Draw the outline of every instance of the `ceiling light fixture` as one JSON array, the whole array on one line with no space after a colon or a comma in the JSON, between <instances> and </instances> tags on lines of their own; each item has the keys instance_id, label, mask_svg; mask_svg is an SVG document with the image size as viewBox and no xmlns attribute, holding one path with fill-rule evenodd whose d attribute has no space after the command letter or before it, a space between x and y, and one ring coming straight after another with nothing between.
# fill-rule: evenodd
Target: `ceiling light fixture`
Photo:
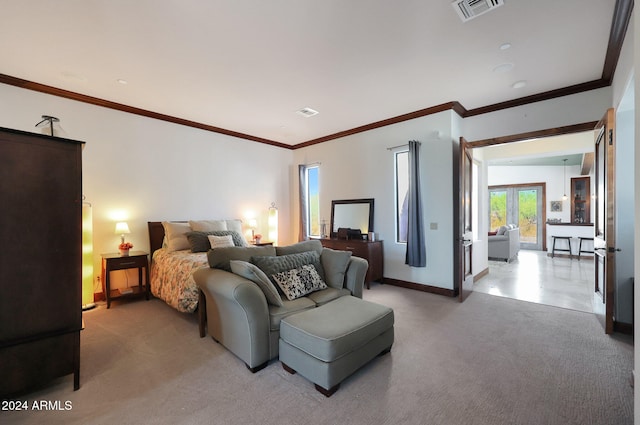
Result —
<instances>
[{"instance_id":1,"label":"ceiling light fixture","mask_svg":"<svg viewBox=\"0 0 640 425\"><path fill-rule=\"evenodd\" d=\"M504 73L509 71L513 69L514 68L514 64L512 63L504 63L495 67L493 70L494 73Z\"/></svg>"},{"instance_id":2,"label":"ceiling light fixture","mask_svg":"<svg viewBox=\"0 0 640 425\"><path fill-rule=\"evenodd\" d=\"M123 79L117 79L116 81L120 84L124 85L128 84L128 81Z\"/></svg>"},{"instance_id":3,"label":"ceiling light fixture","mask_svg":"<svg viewBox=\"0 0 640 425\"><path fill-rule=\"evenodd\" d=\"M511 87L515 89L517 89L525 87L527 84L528 83L524 80L520 80L522 81L518 81L514 83L513 83Z\"/></svg>"},{"instance_id":4,"label":"ceiling light fixture","mask_svg":"<svg viewBox=\"0 0 640 425\"><path fill-rule=\"evenodd\" d=\"M562 198L563 200L567 200L568 198L568 196L566 194L566 164L567 158L563 159L564 164L563 169L563 176L564 194Z\"/></svg>"},{"instance_id":5,"label":"ceiling light fixture","mask_svg":"<svg viewBox=\"0 0 640 425\"><path fill-rule=\"evenodd\" d=\"M511 43L507 42L502 44L499 47L500 50L506 50L510 48L512 46Z\"/></svg>"}]
</instances>

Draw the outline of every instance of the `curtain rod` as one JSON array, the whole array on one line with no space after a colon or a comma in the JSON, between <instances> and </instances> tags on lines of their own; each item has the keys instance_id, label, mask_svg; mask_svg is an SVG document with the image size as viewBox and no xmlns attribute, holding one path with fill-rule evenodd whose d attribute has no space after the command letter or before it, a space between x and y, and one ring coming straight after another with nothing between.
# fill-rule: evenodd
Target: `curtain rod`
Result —
<instances>
[{"instance_id":1,"label":"curtain rod","mask_svg":"<svg viewBox=\"0 0 640 425\"><path fill-rule=\"evenodd\" d=\"M391 151L402 147L408 147L408 143L404 144L391 147L387 147L387 150ZM421 142L417 141L415 141L419 144L417 145L421 145Z\"/></svg>"}]
</instances>

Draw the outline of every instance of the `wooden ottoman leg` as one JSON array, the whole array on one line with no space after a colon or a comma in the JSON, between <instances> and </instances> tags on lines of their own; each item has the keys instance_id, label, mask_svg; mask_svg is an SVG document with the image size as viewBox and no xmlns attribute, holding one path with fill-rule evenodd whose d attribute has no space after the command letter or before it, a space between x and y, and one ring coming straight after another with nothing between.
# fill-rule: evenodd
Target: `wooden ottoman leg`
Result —
<instances>
[{"instance_id":1,"label":"wooden ottoman leg","mask_svg":"<svg viewBox=\"0 0 640 425\"><path fill-rule=\"evenodd\" d=\"M333 395L339 388L340 384L338 384L328 390L322 387L317 384L314 384L317 391L318 391L324 395L324 396L329 397Z\"/></svg>"},{"instance_id":2,"label":"wooden ottoman leg","mask_svg":"<svg viewBox=\"0 0 640 425\"><path fill-rule=\"evenodd\" d=\"M281 363L284 370L291 374L296 374L296 371L284 363Z\"/></svg>"}]
</instances>

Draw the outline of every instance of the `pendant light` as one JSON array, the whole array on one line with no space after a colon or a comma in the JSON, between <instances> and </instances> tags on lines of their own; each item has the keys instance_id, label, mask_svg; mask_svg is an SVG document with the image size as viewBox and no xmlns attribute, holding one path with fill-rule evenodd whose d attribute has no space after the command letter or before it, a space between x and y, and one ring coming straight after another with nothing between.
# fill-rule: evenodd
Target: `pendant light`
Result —
<instances>
[{"instance_id":1,"label":"pendant light","mask_svg":"<svg viewBox=\"0 0 640 425\"><path fill-rule=\"evenodd\" d=\"M562 198L563 200L567 200L568 198L568 196L566 194L566 163L567 159L563 159L564 164L563 167L563 176L564 176L563 180L564 190L564 194Z\"/></svg>"}]
</instances>

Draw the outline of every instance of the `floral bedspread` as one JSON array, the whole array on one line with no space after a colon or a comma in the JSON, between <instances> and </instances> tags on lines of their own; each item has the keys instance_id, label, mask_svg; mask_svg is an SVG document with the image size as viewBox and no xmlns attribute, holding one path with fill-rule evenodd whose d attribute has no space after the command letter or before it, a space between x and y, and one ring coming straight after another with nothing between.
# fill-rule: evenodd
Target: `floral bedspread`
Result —
<instances>
[{"instance_id":1,"label":"floral bedspread","mask_svg":"<svg viewBox=\"0 0 640 425\"><path fill-rule=\"evenodd\" d=\"M205 252L193 253L189 250L175 251L168 251L165 247L154 252L150 273L151 290L153 295L163 300L178 311L191 313L195 311L198 303L198 291L192 275L195 270L204 266L208 266L207 256Z\"/></svg>"}]
</instances>

